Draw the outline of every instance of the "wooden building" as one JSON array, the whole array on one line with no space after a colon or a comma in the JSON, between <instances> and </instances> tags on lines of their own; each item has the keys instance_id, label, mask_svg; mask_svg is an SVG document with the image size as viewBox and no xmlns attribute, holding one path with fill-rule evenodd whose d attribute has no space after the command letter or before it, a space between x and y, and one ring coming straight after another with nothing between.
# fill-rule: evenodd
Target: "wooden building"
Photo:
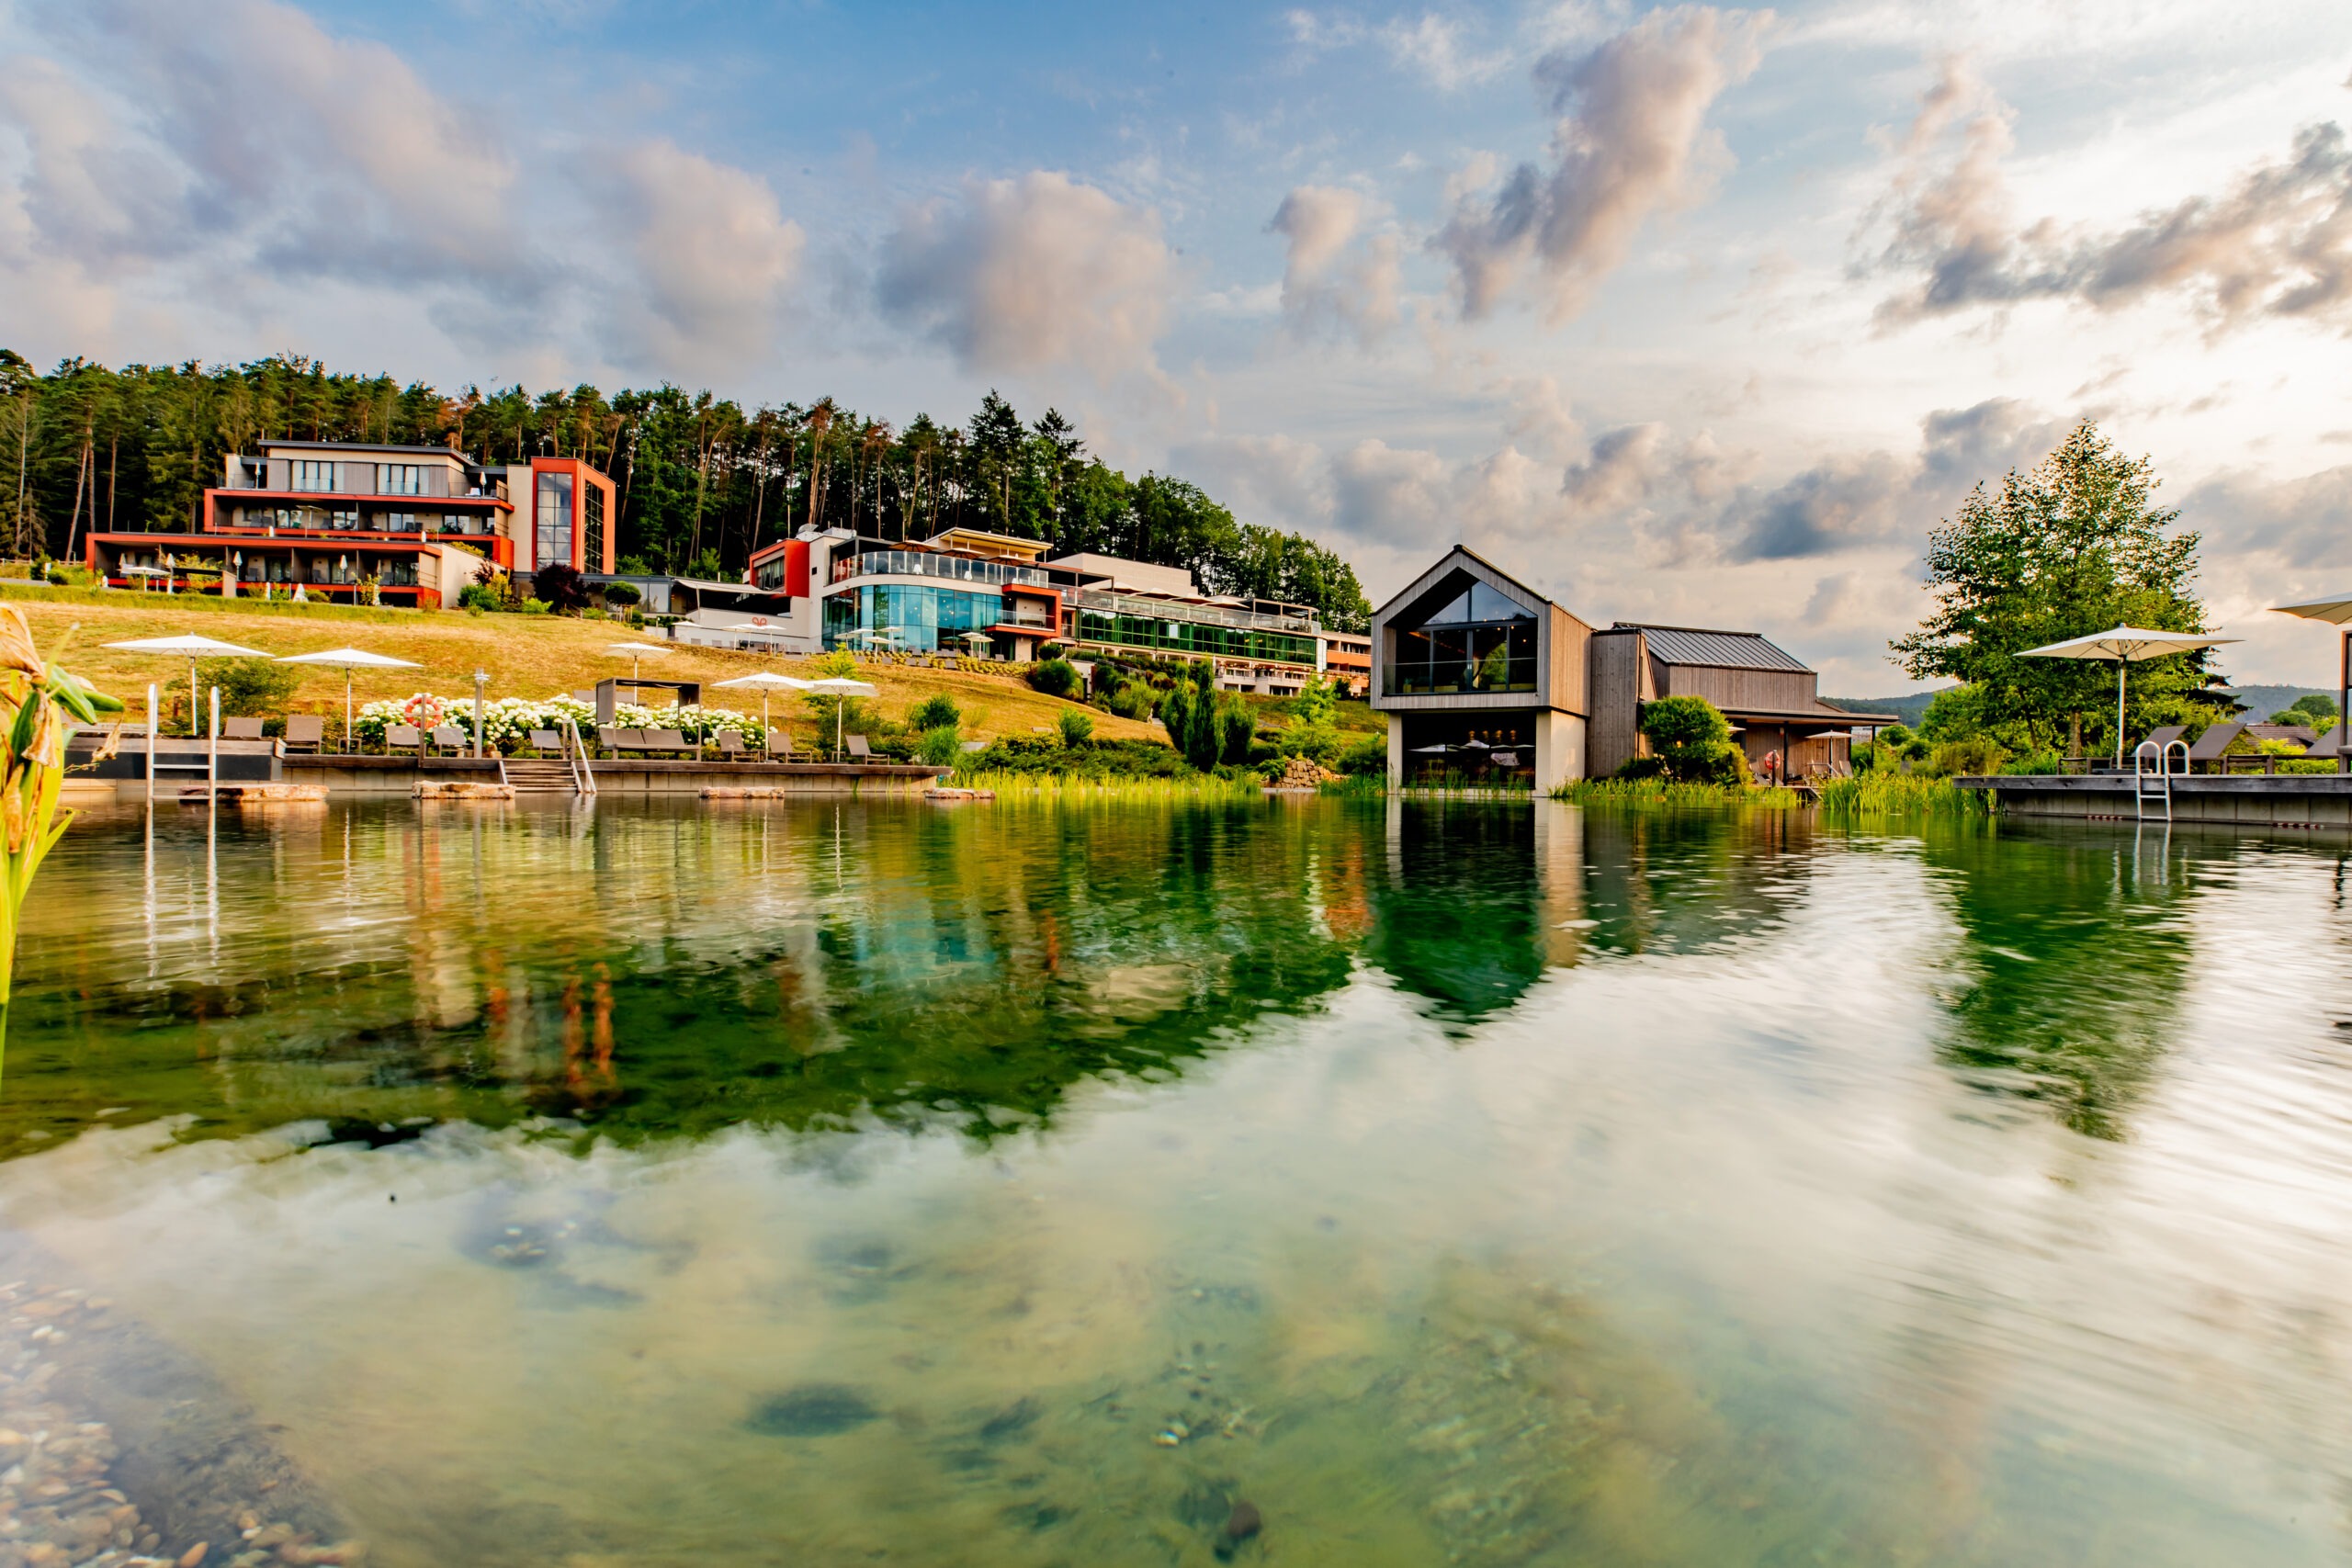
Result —
<instances>
[{"instance_id":1,"label":"wooden building","mask_svg":"<svg viewBox=\"0 0 2352 1568\"><path fill-rule=\"evenodd\" d=\"M1728 718L1754 772L1783 778L1850 773L1852 731L1892 722L1882 716L1850 714L1819 700L1816 672L1759 634L1620 622L1593 636L1592 720L1589 761L1593 776L1606 776L1647 750L1638 728L1641 705L1658 698L1690 694L1706 699Z\"/></svg>"}]
</instances>

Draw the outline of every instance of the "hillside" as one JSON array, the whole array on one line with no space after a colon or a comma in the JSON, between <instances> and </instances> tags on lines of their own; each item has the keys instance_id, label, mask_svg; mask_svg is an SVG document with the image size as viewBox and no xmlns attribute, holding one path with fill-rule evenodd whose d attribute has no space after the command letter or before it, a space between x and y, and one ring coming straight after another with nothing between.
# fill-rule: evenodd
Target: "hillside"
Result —
<instances>
[{"instance_id":1,"label":"hillside","mask_svg":"<svg viewBox=\"0 0 2352 1568\"><path fill-rule=\"evenodd\" d=\"M2249 705L2240 718L2247 720L2265 720L2274 712L2283 709L2303 695L2315 694L2335 698L2335 689L2273 684L2251 684L2233 687L2238 699ZM1907 726L1917 727L1936 692L1932 691L1897 697L1863 699L1824 696L1823 701L1851 711L1897 714Z\"/></svg>"},{"instance_id":2,"label":"hillside","mask_svg":"<svg viewBox=\"0 0 2352 1568\"><path fill-rule=\"evenodd\" d=\"M286 604L8 586L0 594L25 612L46 655L77 625L68 666L139 709L148 682L186 684L185 660L110 650L108 642L193 632L277 655L350 646L420 663L418 671L355 671L354 690L360 702L424 692L469 696L476 669L489 672L488 695L534 697L587 689L603 677L629 673L629 660L601 652L605 643L646 639L622 624L566 618ZM966 733L979 739L1054 728L1069 703L1036 693L1016 677L875 665L860 671L879 691L883 716L898 720L924 697L944 692L964 710ZM763 669L806 676L809 660L681 647L676 652L644 659L640 671L649 677L713 682ZM340 716L345 699L342 671L305 670L295 709ZM1156 726L1088 709L1103 739L1163 738ZM816 725L789 695L776 698L770 711L802 741L814 740ZM757 713L762 705L757 692L706 692L707 704Z\"/></svg>"}]
</instances>

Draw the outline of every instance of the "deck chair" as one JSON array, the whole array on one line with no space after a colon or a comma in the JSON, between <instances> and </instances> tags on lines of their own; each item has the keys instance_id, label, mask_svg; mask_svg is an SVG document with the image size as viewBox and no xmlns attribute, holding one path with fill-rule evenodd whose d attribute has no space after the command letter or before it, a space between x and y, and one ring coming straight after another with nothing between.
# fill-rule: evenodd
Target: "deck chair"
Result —
<instances>
[{"instance_id":1,"label":"deck chair","mask_svg":"<svg viewBox=\"0 0 2352 1568\"><path fill-rule=\"evenodd\" d=\"M438 750L454 753L465 749L467 738L464 731L453 726L435 726L429 733L429 739L433 747Z\"/></svg>"},{"instance_id":2,"label":"deck chair","mask_svg":"<svg viewBox=\"0 0 2352 1568\"><path fill-rule=\"evenodd\" d=\"M2172 742L2181 740L2186 733L2187 726L2173 725L2161 727L2151 730L2142 744L2155 746L2157 757L2161 760L2165 750ZM2136 757L2138 748L2134 748L2132 756Z\"/></svg>"},{"instance_id":3,"label":"deck chair","mask_svg":"<svg viewBox=\"0 0 2352 1568\"><path fill-rule=\"evenodd\" d=\"M325 721L321 716L290 716L287 720L283 743L286 750L316 752L322 750Z\"/></svg>"},{"instance_id":4,"label":"deck chair","mask_svg":"<svg viewBox=\"0 0 2352 1568\"><path fill-rule=\"evenodd\" d=\"M2336 760L2337 748L2345 743L2344 727L2340 724L2333 727L2314 739L2306 749L2306 755L2333 761Z\"/></svg>"},{"instance_id":5,"label":"deck chair","mask_svg":"<svg viewBox=\"0 0 2352 1568\"><path fill-rule=\"evenodd\" d=\"M222 719L221 739L234 740L258 740L263 739L265 719L254 716L229 716Z\"/></svg>"},{"instance_id":6,"label":"deck chair","mask_svg":"<svg viewBox=\"0 0 2352 1568\"><path fill-rule=\"evenodd\" d=\"M545 728L535 728L527 731L527 743L536 750L546 752L560 751L563 744L560 733L557 730Z\"/></svg>"},{"instance_id":7,"label":"deck chair","mask_svg":"<svg viewBox=\"0 0 2352 1568\"><path fill-rule=\"evenodd\" d=\"M652 729L643 732L643 749L650 750L682 752L695 749L681 730L673 729Z\"/></svg>"},{"instance_id":8,"label":"deck chair","mask_svg":"<svg viewBox=\"0 0 2352 1568\"><path fill-rule=\"evenodd\" d=\"M623 728L616 731L616 750L621 752L644 752L651 749L648 737L648 732L641 728Z\"/></svg>"},{"instance_id":9,"label":"deck chair","mask_svg":"<svg viewBox=\"0 0 2352 1568\"><path fill-rule=\"evenodd\" d=\"M746 750L741 736L733 730L719 730L715 737L716 746L722 758L730 759L741 759Z\"/></svg>"},{"instance_id":10,"label":"deck chair","mask_svg":"<svg viewBox=\"0 0 2352 1568\"><path fill-rule=\"evenodd\" d=\"M421 753L424 739L423 732L414 727L401 725L389 726L384 736L387 755L397 750L405 750L414 753Z\"/></svg>"},{"instance_id":11,"label":"deck chair","mask_svg":"<svg viewBox=\"0 0 2352 1568\"><path fill-rule=\"evenodd\" d=\"M595 728L595 744L599 749L617 755L622 748L622 729L613 726L600 726Z\"/></svg>"},{"instance_id":12,"label":"deck chair","mask_svg":"<svg viewBox=\"0 0 2352 1568\"><path fill-rule=\"evenodd\" d=\"M770 760L790 760L793 754L793 743L789 732L771 730L766 733L765 750Z\"/></svg>"},{"instance_id":13,"label":"deck chair","mask_svg":"<svg viewBox=\"0 0 2352 1568\"><path fill-rule=\"evenodd\" d=\"M2188 757L2192 773L2201 766L2222 768L2226 766L2222 760L2227 748L2244 732L2245 726L2236 720L2211 724L2189 749Z\"/></svg>"},{"instance_id":14,"label":"deck chair","mask_svg":"<svg viewBox=\"0 0 2352 1568\"><path fill-rule=\"evenodd\" d=\"M845 743L850 756L857 760L870 761L874 758L866 736L859 734L851 734L846 737Z\"/></svg>"}]
</instances>

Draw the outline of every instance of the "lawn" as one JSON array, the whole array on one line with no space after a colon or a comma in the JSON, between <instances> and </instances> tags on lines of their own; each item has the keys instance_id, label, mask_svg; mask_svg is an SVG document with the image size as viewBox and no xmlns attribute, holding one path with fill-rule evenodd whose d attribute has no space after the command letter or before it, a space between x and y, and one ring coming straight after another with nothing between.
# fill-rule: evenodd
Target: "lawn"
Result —
<instances>
[{"instance_id":1,"label":"lawn","mask_svg":"<svg viewBox=\"0 0 2352 1568\"><path fill-rule=\"evenodd\" d=\"M628 673L628 660L602 653L608 642L659 640L621 623L558 617L224 601L214 598L13 586L0 588L0 598L24 610L46 655L76 626L68 666L141 711L147 683L187 685L185 660L110 650L109 642L194 632L279 656L349 646L418 662L418 671L356 671L354 688L360 702L422 692L470 696L475 670L489 673L488 696L537 697L589 690L600 678ZM946 693L963 708L966 735L981 739L1052 730L1073 704L1036 693L1018 678L869 664L859 674L878 688L883 715L896 720L933 693ZM681 646L674 652L643 659L640 672L648 677L713 682L763 669L807 676L810 660ZM294 710L340 716L345 697L341 671L306 671ZM1086 709L1104 739L1162 739L1159 727ZM786 696L776 699L771 712L806 741L815 727L799 703ZM758 712L758 693L706 692L706 704Z\"/></svg>"}]
</instances>

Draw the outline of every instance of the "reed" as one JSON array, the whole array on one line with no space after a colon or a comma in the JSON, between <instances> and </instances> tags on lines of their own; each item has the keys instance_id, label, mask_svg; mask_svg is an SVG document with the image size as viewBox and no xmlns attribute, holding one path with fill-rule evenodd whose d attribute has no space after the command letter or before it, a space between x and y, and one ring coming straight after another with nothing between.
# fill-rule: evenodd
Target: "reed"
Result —
<instances>
[{"instance_id":1,"label":"reed","mask_svg":"<svg viewBox=\"0 0 2352 1568\"><path fill-rule=\"evenodd\" d=\"M4 1055L17 931L39 868L74 815L60 808L67 742L74 724L96 724L102 715L120 715L123 704L94 690L55 663L42 662L24 615L12 606L0 605L0 840L6 848L5 883L0 883L0 1055Z\"/></svg>"},{"instance_id":2,"label":"reed","mask_svg":"<svg viewBox=\"0 0 2352 1568\"><path fill-rule=\"evenodd\" d=\"M1256 777L1230 779L1211 774L1169 777L976 772L953 773L947 782L956 786L992 791L1000 800L1056 801L1238 801L1258 797L1262 788Z\"/></svg>"},{"instance_id":3,"label":"reed","mask_svg":"<svg viewBox=\"0 0 2352 1568\"><path fill-rule=\"evenodd\" d=\"M1828 781L1821 786L1821 804L1826 815L1849 818L1949 817L1983 818L1992 814L1990 792L1956 787L1949 779L1921 773L1875 773Z\"/></svg>"},{"instance_id":4,"label":"reed","mask_svg":"<svg viewBox=\"0 0 2352 1568\"><path fill-rule=\"evenodd\" d=\"M1649 808L1670 807L1743 807L1786 811L1804 804L1797 792L1781 785L1754 786L1651 779L1611 779L1570 781L1553 790L1553 798L1586 806Z\"/></svg>"}]
</instances>

